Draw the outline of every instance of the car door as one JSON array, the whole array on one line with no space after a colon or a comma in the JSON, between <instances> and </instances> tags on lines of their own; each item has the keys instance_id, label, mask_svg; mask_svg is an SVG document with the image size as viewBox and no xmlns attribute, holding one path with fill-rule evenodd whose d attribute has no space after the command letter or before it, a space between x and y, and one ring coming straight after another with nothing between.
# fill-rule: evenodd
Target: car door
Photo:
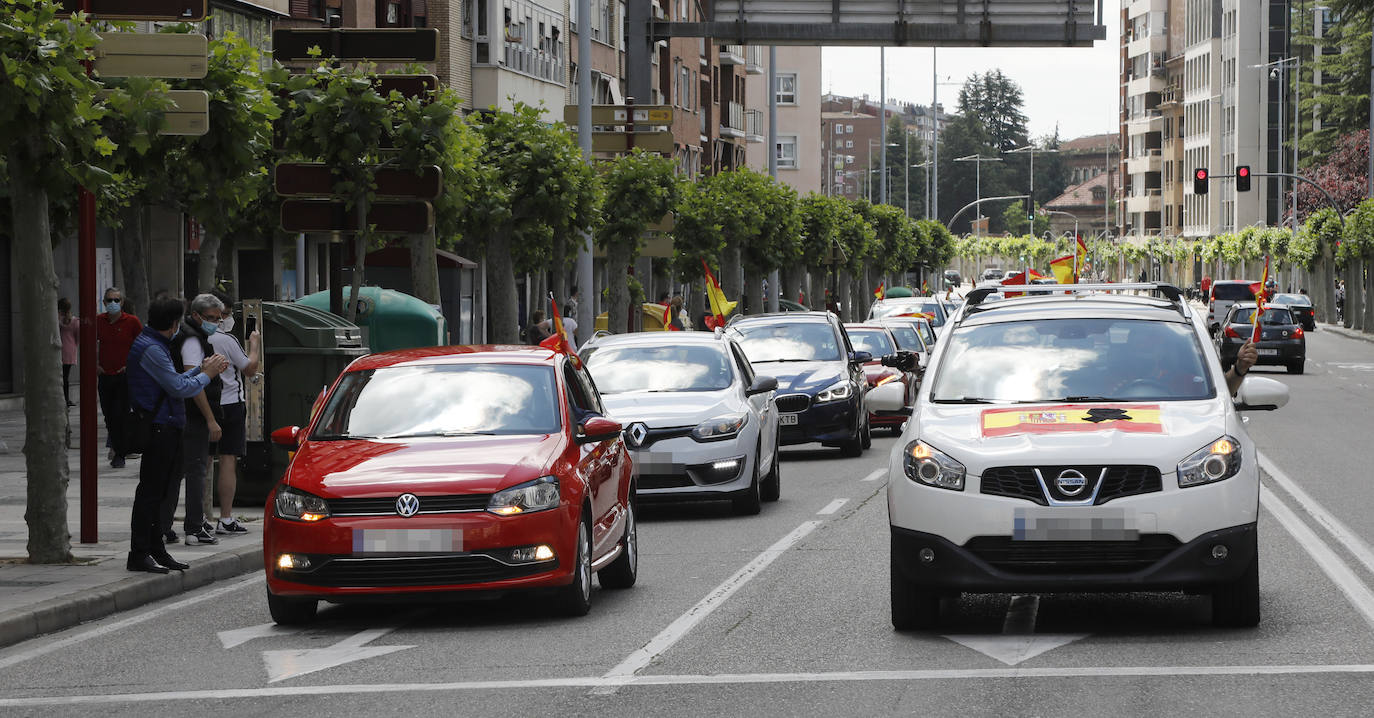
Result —
<instances>
[{"instance_id":1,"label":"car door","mask_svg":"<svg viewBox=\"0 0 1374 718\"><path fill-rule=\"evenodd\" d=\"M847 375L852 385L856 387L857 405L860 409L865 406L865 397L867 390L867 381L862 363L850 361L854 349L847 332L840 323L836 322L831 326L838 333L846 367Z\"/></svg>"},{"instance_id":2,"label":"car door","mask_svg":"<svg viewBox=\"0 0 1374 718\"><path fill-rule=\"evenodd\" d=\"M623 511L619 498L626 492L620 491L621 461L620 436L604 440L580 444L578 470L587 483L593 519L592 534L593 557L603 556L619 538ZM590 417L606 414L591 379L584 370L573 366L572 362L564 362L564 370L569 402L574 421L580 424Z\"/></svg>"},{"instance_id":3,"label":"car door","mask_svg":"<svg viewBox=\"0 0 1374 718\"><path fill-rule=\"evenodd\" d=\"M752 413L759 422L760 427L760 462L775 456L778 440L778 414L775 401L775 392L766 392L749 396L747 391L757 377L753 368L741 349L733 342L729 342L729 349L741 381L741 389Z\"/></svg>"}]
</instances>

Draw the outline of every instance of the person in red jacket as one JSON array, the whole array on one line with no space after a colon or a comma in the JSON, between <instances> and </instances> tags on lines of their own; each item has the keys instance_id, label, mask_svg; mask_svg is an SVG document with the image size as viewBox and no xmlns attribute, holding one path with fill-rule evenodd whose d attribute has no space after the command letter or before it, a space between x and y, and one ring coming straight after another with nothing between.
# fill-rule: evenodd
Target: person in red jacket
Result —
<instances>
[{"instance_id":1,"label":"person in red jacket","mask_svg":"<svg viewBox=\"0 0 1374 718\"><path fill-rule=\"evenodd\" d=\"M126 366L131 346L144 328L139 318L122 310L122 291L112 286L104 292L103 312L96 321L97 335L98 394L107 432L106 443L110 465L115 468L124 467L127 449L125 434L130 410Z\"/></svg>"}]
</instances>

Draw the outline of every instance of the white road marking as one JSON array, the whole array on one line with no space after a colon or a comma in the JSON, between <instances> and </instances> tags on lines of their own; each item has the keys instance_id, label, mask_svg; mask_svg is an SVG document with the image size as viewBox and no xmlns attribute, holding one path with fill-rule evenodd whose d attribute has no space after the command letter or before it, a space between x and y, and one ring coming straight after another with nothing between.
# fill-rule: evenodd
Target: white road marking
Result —
<instances>
[{"instance_id":1,"label":"white road marking","mask_svg":"<svg viewBox=\"0 0 1374 718\"><path fill-rule=\"evenodd\" d=\"M861 671L793 673L655 675L610 677L593 676L543 679L430 683L316 685L251 688L234 688L143 693L24 697L0 699L0 708L164 702L176 701L281 698L295 699L310 696L322 696L471 691L520 691L534 689L597 688L702 685L780 684L791 683L935 681L940 680L985 681L989 679L1158 677L1165 678L1209 676L1374 675L1374 664L1340 664L1318 665L1299 665L1106 666L1070 667Z\"/></svg>"},{"instance_id":2,"label":"white road marking","mask_svg":"<svg viewBox=\"0 0 1374 718\"><path fill-rule=\"evenodd\" d=\"M1346 596L1351 603L1363 616L1367 623L1374 629L1374 593L1358 578L1347 564L1279 498L1268 487L1261 486L1260 502L1293 536L1300 545Z\"/></svg>"},{"instance_id":3,"label":"white road marking","mask_svg":"<svg viewBox=\"0 0 1374 718\"><path fill-rule=\"evenodd\" d=\"M266 623L248 627L217 632L217 636L225 650L230 649L254 639L282 635L289 635L297 633L304 629L280 626L274 623Z\"/></svg>"},{"instance_id":4,"label":"white road marking","mask_svg":"<svg viewBox=\"0 0 1374 718\"><path fill-rule=\"evenodd\" d=\"M888 472L887 468L881 468L874 471L862 479L860 480L865 482L874 481L885 475Z\"/></svg>"},{"instance_id":5,"label":"white road marking","mask_svg":"<svg viewBox=\"0 0 1374 718\"><path fill-rule=\"evenodd\" d=\"M0 669L12 666L55 651L115 632L162 616L166 613L195 605L201 605L221 595L235 591L252 584L263 584L265 580L261 572L256 572L249 578L202 593L197 592L192 596L170 604L151 608L144 612L58 640L43 644L30 649L0 659Z\"/></svg>"},{"instance_id":6,"label":"white road marking","mask_svg":"<svg viewBox=\"0 0 1374 718\"><path fill-rule=\"evenodd\" d=\"M1091 634L1036 634L1034 630L1038 609L1039 597L1035 595L1015 595L1011 601L1004 621L1002 634L980 634L946 635L942 637L984 654L1009 666L1014 666L1049 651L1086 637Z\"/></svg>"},{"instance_id":7,"label":"white road marking","mask_svg":"<svg viewBox=\"0 0 1374 718\"><path fill-rule=\"evenodd\" d=\"M836 513L841 507L847 503L848 499L842 498L837 498L818 511L816 515L830 515Z\"/></svg>"},{"instance_id":8,"label":"white road marking","mask_svg":"<svg viewBox=\"0 0 1374 718\"><path fill-rule=\"evenodd\" d=\"M1326 530L1369 571L1374 572L1374 550L1361 538L1314 499L1262 452L1257 452L1259 465L1271 478L1279 486L1294 499L1301 508Z\"/></svg>"},{"instance_id":9,"label":"white road marking","mask_svg":"<svg viewBox=\"0 0 1374 718\"><path fill-rule=\"evenodd\" d=\"M326 648L263 651L262 655L270 683L273 683L364 659L372 658L415 647L411 645L389 646L368 646L364 645L395 630L395 626L364 630Z\"/></svg>"},{"instance_id":10,"label":"white road marking","mask_svg":"<svg viewBox=\"0 0 1374 718\"><path fill-rule=\"evenodd\" d=\"M603 676L610 678L631 676L650 664L655 658L668 650L735 592L757 575L790 548L820 525L821 521L812 520L803 523L760 554L714 589L642 647L633 652Z\"/></svg>"}]
</instances>

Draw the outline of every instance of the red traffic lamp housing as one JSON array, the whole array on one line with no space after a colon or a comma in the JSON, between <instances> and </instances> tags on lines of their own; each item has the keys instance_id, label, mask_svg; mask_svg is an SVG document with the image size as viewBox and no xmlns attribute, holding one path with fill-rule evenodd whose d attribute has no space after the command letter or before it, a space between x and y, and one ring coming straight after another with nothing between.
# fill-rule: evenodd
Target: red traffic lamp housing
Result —
<instances>
[{"instance_id":1,"label":"red traffic lamp housing","mask_svg":"<svg viewBox=\"0 0 1374 718\"><path fill-rule=\"evenodd\" d=\"M1194 181L1194 195L1205 195L1208 191L1208 180L1209 174L1207 168L1195 168L1193 179Z\"/></svg>"},{"instance_id":2,"label":"red traffic lamp housing","mask_svg":"<svg viewBox=\"0 0 1374 718\"><path fill-rule=\"evenodd\" d=\"M1237 192L1246 192L1251 190L1251 171L1249 166L1237 166L1235 173L1235 188Z\"/></svg>"}]
</instances>

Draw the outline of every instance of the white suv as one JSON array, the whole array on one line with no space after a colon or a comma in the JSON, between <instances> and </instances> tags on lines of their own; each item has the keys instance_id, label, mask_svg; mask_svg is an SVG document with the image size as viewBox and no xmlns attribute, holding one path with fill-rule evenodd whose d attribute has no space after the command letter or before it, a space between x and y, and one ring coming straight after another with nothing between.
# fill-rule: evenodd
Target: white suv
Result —
<instances>
[{"instance_id":1,"label":"white suv","mask_svg":"<svg viewBox=\"0 0 1374 718\"><path fill-rule=\"evenodd\" d=\"M1035 295L991 303L983 302L992 289L975 289L937 347L914 413L890 460L888 494L891 535L891 613L896 629L925 628L938 624L941 599L966 593L1194 590L1211 593L1215 625L1253 626L1260 620L1256 528L1259 482L1255 445L1246 434L1238 410L1279 408L1289 400L1286 386L1269 378L1247 377L1233 401L1203 321L1170 285L1054 285L1073 294ZM1106 293L1121 290L1156 290L1163 298Z\"/></svg>"}]
</instances>

